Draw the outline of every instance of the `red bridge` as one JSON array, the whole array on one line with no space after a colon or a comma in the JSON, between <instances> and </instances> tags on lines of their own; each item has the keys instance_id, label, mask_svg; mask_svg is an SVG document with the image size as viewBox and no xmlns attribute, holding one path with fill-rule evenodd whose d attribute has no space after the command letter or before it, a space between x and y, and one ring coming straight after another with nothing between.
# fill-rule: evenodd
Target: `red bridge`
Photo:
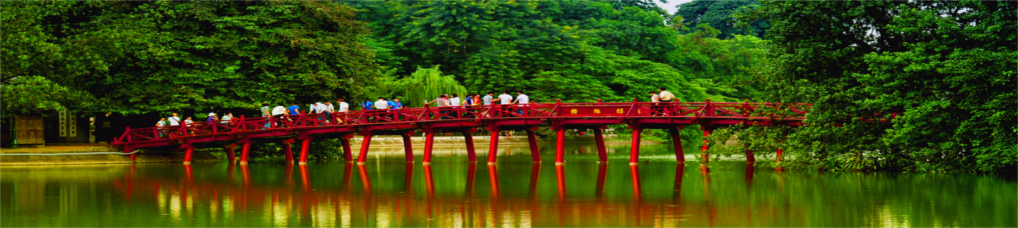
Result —
<instances>
[{"instance_id":1,"label":"red bridge","mask_svg":"<svg viewBox=\"0 0 1018 228\"><path fill-rule=\"evenodd\" d=\"M462 132L465 138L469 162L477 161L472 136L478 127L485 127L492 135L489 148L488 163L493 164L497 157L498 133L502 130L523 130L527 131L533 162L541 162L534 132L541 126L549 126L557 133L556 164L564 164L564 129L593 128L600 162L608 161L601 129L606 125L625 124L633 130L630 164L638 163L640 137L643 129L668 129L673 140L677 161L685 161L679 132L685 125L700 125L706 137L715 128L737 125L762 126L800 126L811 104L739 103L687 102L661 103L642 103L634 101L630 103L544 103L540 104L409 108L394 110L335 112L330 120L323 114L304 114L273 118L266 117L252 118L241 117L229 123L200 123L161 128L127 129L121 137L115 139L112 144L128 153L137 149L158 147L186 149L184 163L189 165L195 145L225 147L230 162L235 161L234 148L241 145L240 164L247 164L250 147L253 142L282 142L288 162L294 160L290 145L299 139L302 144L299 163L306 164L311 140L337 138L342 142L345 161L353 160L349 140L355 134L363 135L363 139L357 161L362 164L366 160L371 138L375 135L402 135L407 162L414 162L410 136L418 129L426 134L423 164L430 164L435 132ZM754 161L753 154L747 150L747 160ZM702 148L706 160L707 143Z\"/></svg>"}]
</instances>

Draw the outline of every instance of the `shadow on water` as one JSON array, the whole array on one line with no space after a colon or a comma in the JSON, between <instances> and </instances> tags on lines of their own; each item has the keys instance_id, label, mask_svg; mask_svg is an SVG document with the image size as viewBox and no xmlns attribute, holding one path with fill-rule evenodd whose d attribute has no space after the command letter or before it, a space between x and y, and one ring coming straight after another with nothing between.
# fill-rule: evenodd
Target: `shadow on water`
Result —
<instances>
[{"instance_id":1,"label":"shadow on water","mask_svg":"<svg viewBox=\"0 0 1018 228\"><path fill-rule=\"evenodd\" d=\"M697 162L676 163L668 145L644 147L643 157L672 157L671 161L660 159L630 167L626 147L614 148L608 163L598 163L587 144L571 148L566 165L532 163L526 148L507 149L496 165L469 163L461 156L436 157L431 165L408 163L400 156L376 156L366 164L332 162L301 165L278 163L254 163L242 166L234 163L156 164L56 167L0 167L0 226L443 226L755 226L1018 226L1014 213L1018 213L1015 182L991 176L959 174L811 173L754 168L752 164L736 161L714 161L707 167ZM541 156L555 156L547 150ZM437 155L456 152L437 151Z\"/></svg>"}]
</instances>

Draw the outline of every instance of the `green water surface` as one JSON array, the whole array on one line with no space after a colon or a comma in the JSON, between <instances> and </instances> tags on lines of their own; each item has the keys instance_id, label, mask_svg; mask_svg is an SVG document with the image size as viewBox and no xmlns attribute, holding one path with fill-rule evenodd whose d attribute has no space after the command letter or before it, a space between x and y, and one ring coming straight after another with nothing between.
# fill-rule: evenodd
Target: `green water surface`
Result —
<instances>
[{"instance_id":1,"label":"green water surface","mask_svg":"<svg viewBox=\"0 0 1018 228\"><path fill-rule=\"evenodd\" d=\"M0 227L105 226L130 227L153 226L255 226L391 227L398 226L464 227L633 226L673 227L678 226L776 226L787 227L816 226L919 227L948 226L979 227L1018 227L1018 185L1015 181L991 175L955 174L917 174L790 171L778 172L769 168L755 168L742 161L718 161L709 163L710 172L702 172L700 162L676 163L669 145L643 146L640 165L628 165L629 147L611 147L609 164L600 164L592 145L570 145L566 166L554 165L554 145L542 145L543 163L534 165L525 147L502 145L496 166L487 164L483 153L476 164L468 163L460 148L438 148L431 166L422 165L418 154L416 163L407 165L399 148L373 149L367 164L357 165L340 161L294 165L277 162L253 163L243 166L226 163L105 165L83 166L0 167Z\"/></svg>"}]
</instances>

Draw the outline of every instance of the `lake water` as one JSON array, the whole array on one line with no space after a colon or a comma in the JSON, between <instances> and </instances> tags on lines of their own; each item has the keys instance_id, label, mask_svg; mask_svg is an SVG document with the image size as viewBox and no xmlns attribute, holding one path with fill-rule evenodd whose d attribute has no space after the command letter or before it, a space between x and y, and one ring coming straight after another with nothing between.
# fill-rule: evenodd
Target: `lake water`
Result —
<instances>
[{"instance_id":1,"label":"lake water","mask_svg":"<svg viewBox=\"0 0 1018 228\"><path fill-rule=\"evenodd\" d=\"M226 163L106 165L88 166L2 167L0 173L0 227L41 226L259 226L391 227L398 226L467 227L625 226L673 227L678 226L859 226L892 227L919 226L1018 227L1018 183L994 175L950 174L917 174L792 171L777 172L768 168L754 168L741 161L711 161L709 173L702 173L698 162L676 163L668 145L643 146L641 157L646 162L632 168L628 163L628 146L612 147L609 164L599 164L592 145L569 145L566 166L554 166L554 145L542 145L544 164L533 165L525 147L503 145L497 166L488 166L481 155L477 164L469 164L458 148L436 148L432 166L421 165L419 155L415 164L407 165L398 149L375 149L366 166L337 162L312 163L304 167L277 162L261 162L243 166Z\"/></svg>"}]
</instances>

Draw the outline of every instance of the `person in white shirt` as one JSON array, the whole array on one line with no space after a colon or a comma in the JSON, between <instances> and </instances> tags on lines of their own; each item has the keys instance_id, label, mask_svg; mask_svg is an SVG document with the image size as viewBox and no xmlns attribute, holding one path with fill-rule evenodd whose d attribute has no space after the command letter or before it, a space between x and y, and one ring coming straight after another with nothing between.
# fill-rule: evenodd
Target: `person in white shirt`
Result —
<instances>
[{"instance_id":1,"label":"person in white shirt","mask_svg":"<svg viewBox=\"0 0 1018 228\"><path fill-rule=\"evenodd\" d=\"M272 109L271 113L273 117L272 121L277 121L282 120L282 119L287 113L287 108L283 106L279 105L281 106L277 106Z\"/></svg>"},{"instance_id":2,"label":"person in white shirt","mask_svg":"<svg viewBox=\"0 0 1018 228\"><path fill-rule=\"evenodd\" d=\"M520 105L518 106L524 106L528 104L529 104L529 96L528 96L522 92L517 92L518 94L516 98L517 99L512 102ZM523 110L521 109L516 111L521 115L523 115Z\"/></svg>"},{"instance_id":3,"label":"person in white shirt","mask_svg":"<svg viewBox=\"0 0 1018 228\"><path fill-rule=\"evenodd\" d=\"M511 107L509 105L512 103L513 99L511 95L510 95L505 91L503 91L501 95L499 95L497 99L493 99L492 101L499 101L501 105L501 108L502 112L507 114L511 111Z\"/></svg>"},{"instance_id":4,"label":"person in white shirt","mask_svg":"<svg viewBox=\"0 0 1018 228\"><path fill-rule=\"evenodd\" d=\"M379 97L377 101L374 103L376 111L377 110L383 110L388 109L388 102L386 101L381 97Z\"/></svg>"},{"instance_id":5,"label":"person in white shirt","mask_svg":"<svg viewBox=\"0 0 1018 228\"><path fill-rule=\"evenodd\" d=\"M168 118L168 120L170 124L170 126L178 126L181 120L179 118L177 113L172 113L171 117Z\"/></svg>"},{"instance_id":6,"label":"person in white shirt","mask_svg":"<svg viewBox=\"0 0 1018 228\"><path fill-rule=\"evenodd\" d=\"M449 99L450 105L451 106L460 106L461 102L461 100L458 96L458 94L454 94L456 93L452 94L452 98Z\"/></svg>"},{"instance_id":7,"label":"person in white shirt","mask_svg":"<svg viewBox=\"0 0 1018 228\"><path fill-rule=\"evenodd\" d=\"M651 116L656 116L661 114L661 110L662 108L659 103L660 103L660 97L656 93L652 91L653 92L649 92L650 97L651 95L652 109Z\"/></svg>"},{"instance_id":8,"label":"person in white shirt","mask_svg":"<svg viewBox=\"0 0 1018 228\"><path fill-rule=\"evenodd\" d=\"M343 99L338 99L339 107L339 112L348 112L349 110L349 104Z\"/></svg>"}]
</instances>

